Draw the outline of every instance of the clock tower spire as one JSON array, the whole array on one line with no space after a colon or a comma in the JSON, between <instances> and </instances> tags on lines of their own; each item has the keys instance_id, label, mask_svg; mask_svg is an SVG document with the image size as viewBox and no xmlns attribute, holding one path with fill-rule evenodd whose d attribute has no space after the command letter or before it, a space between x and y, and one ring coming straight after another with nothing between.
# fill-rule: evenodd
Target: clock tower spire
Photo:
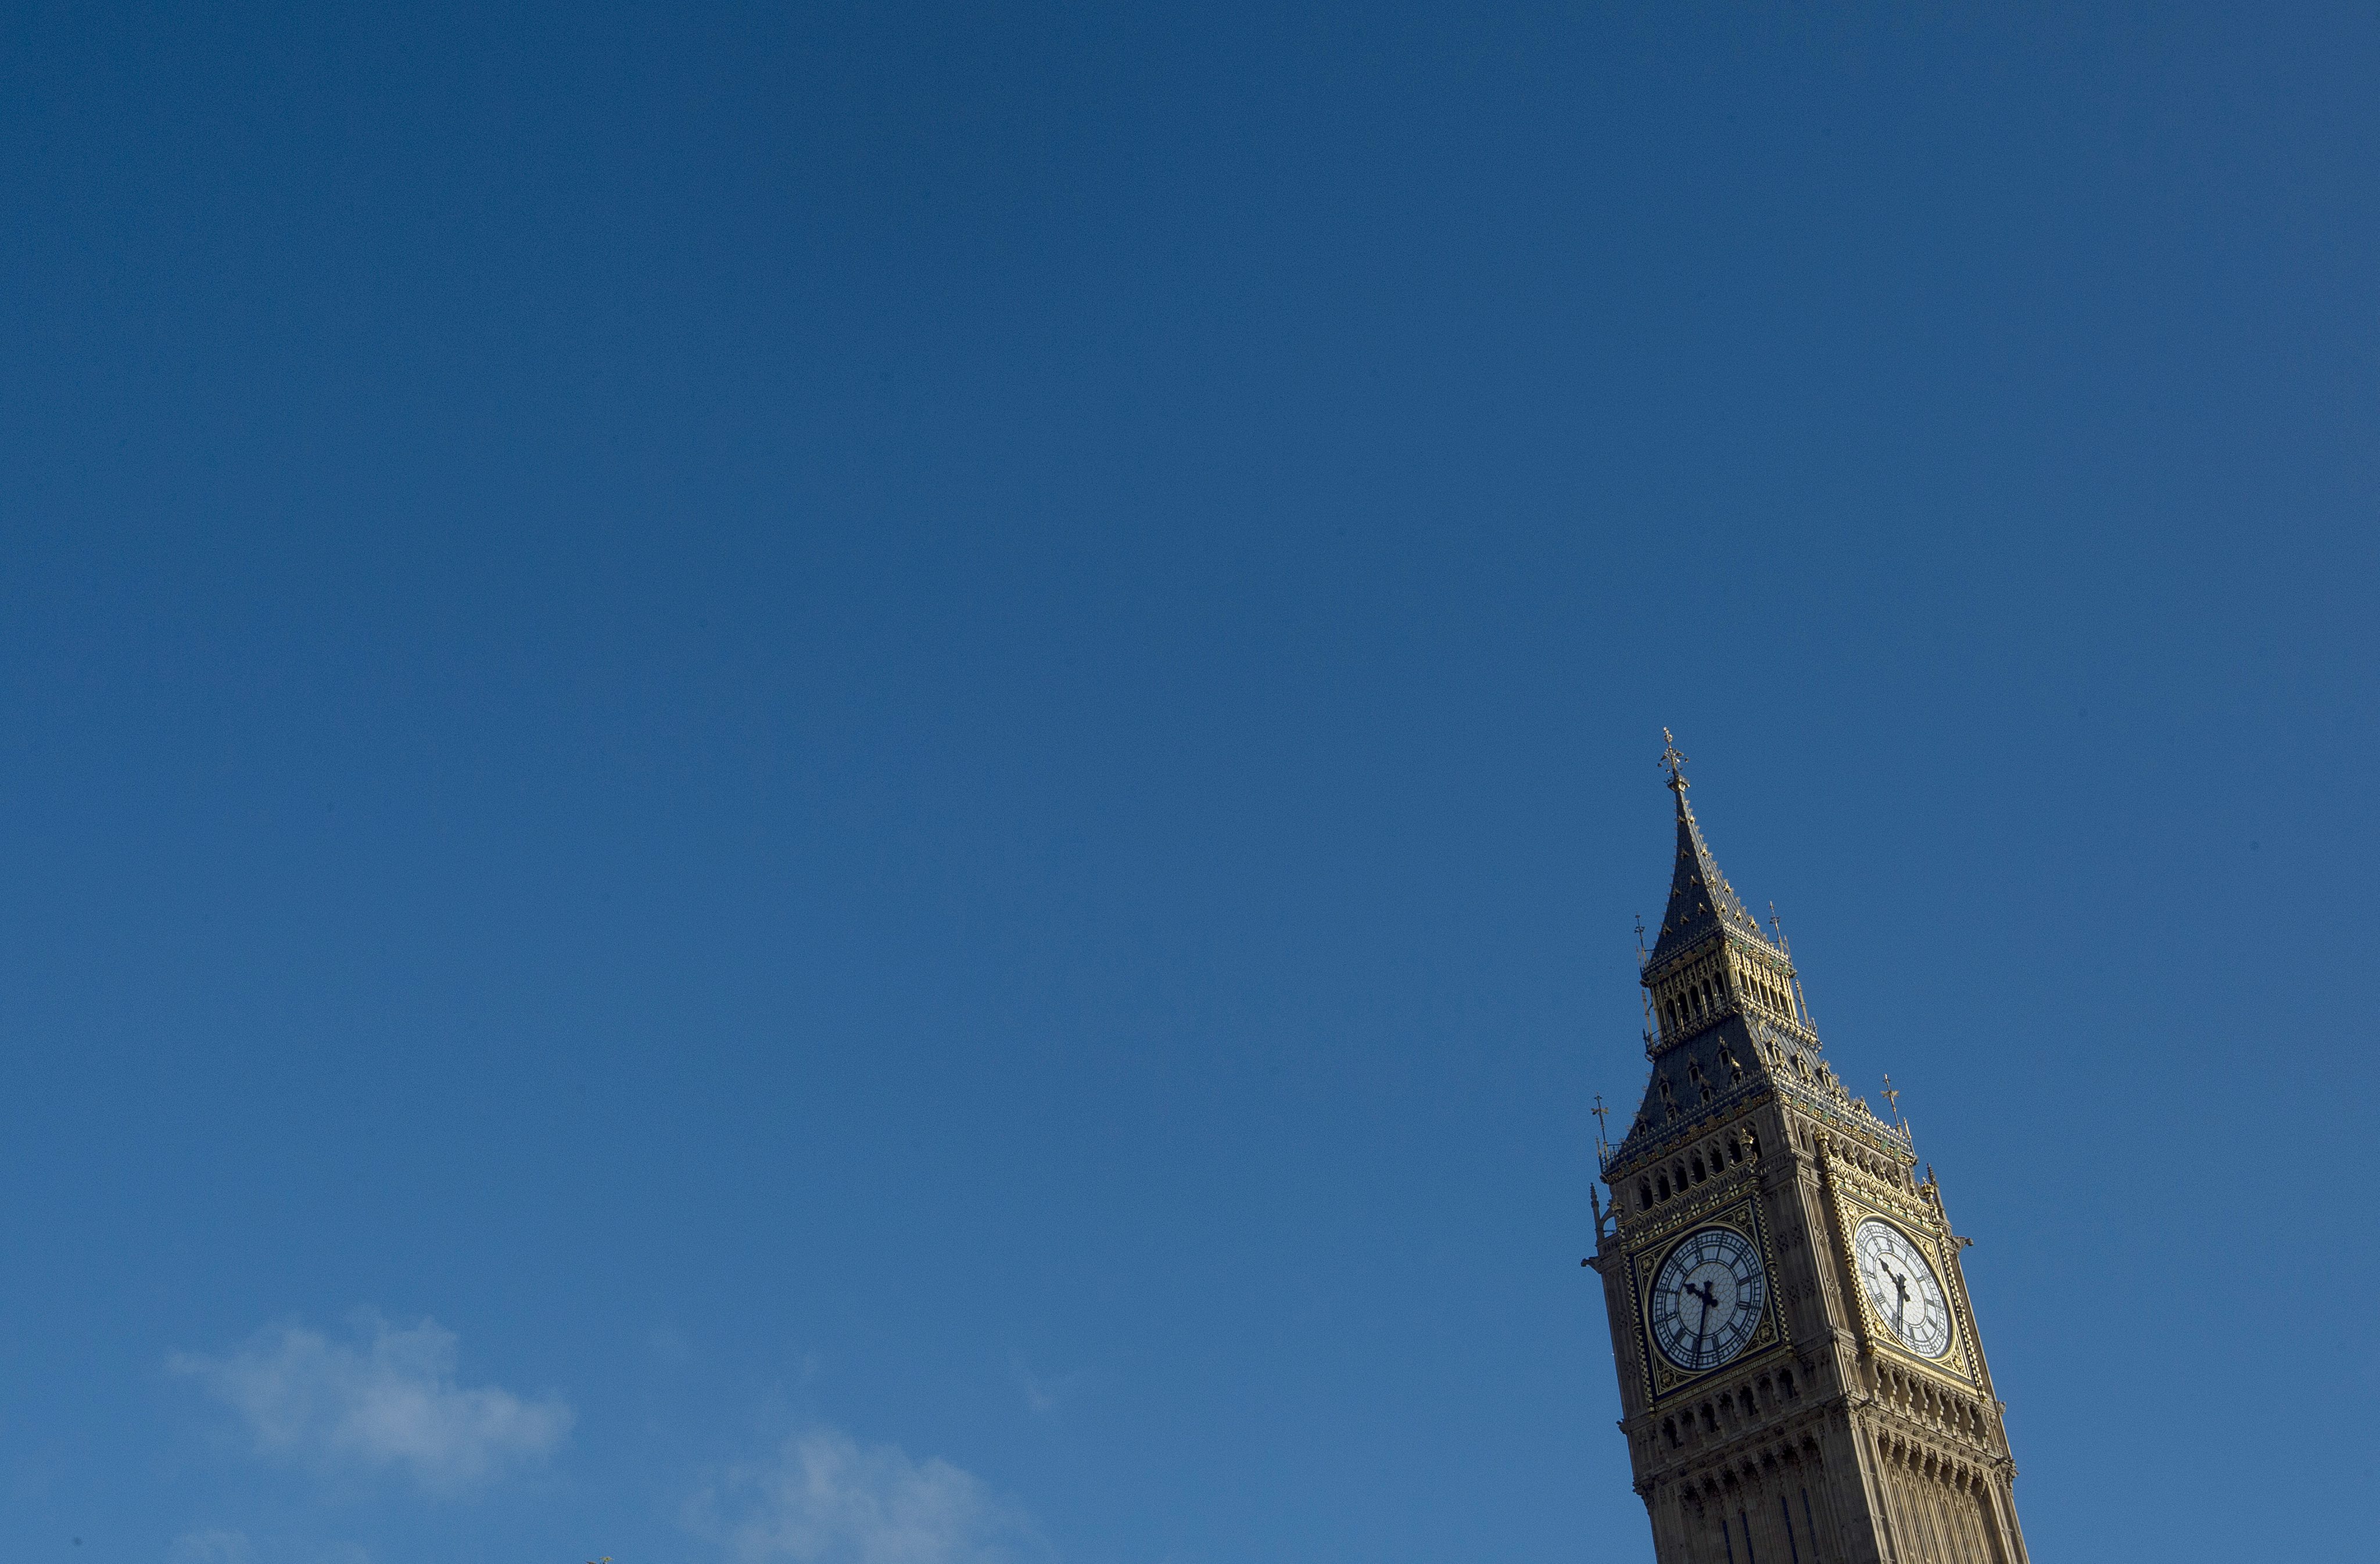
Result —
<instances>
[{"instance_id":1,"label":"clock tower spire","mask_svg":"<svg viewBox=\"0 0 2380 1564\"><path fill-rule=\"evenodd\" d=\"M1762 946L1767 943L1757 923L1719 870L1697 822L1687 795L1691 784L1683 771L1689 758L1679 751L1668 729L1664 729L1665 748L1661 762L1676 802L1676 855L1669 901L1651 959L1656 965L1678 951L1698 944L1714 929L1722 927Z\"/></svg>"},{"instance_id":2,"label":"clock tower spire","mask_svg":"<svg viewBox=\"0 0 2380 1564\"><path fill-rule=\"evenodd\" d=\"M1676 852L1667 912L1639 974L1655 1020L1645 1037L1651 1074L1629 1133L1598 1154L1612 1197L1591 1264L1603 1279L1635 1488L1647 1504L1659 1564L2028 1564L2013 1503L2014 1462L1967 1295L1959 1255L1932 1172L1921 1184L1907 1125L1881 1121L1838 1080L1809 1022L1789 949L1759 926L1718 867L1687 797L1686 759L1666 730L1661 763L1675 800Z\"/></svg>"}]
</instances>

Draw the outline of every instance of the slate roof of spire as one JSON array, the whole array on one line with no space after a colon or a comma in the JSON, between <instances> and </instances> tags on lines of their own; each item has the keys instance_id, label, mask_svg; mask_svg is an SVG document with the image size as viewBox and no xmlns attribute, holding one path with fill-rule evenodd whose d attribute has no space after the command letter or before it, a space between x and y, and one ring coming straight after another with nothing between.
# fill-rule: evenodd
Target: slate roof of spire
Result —
<instances>
[{"instance_id":1,"label":"slate roof of spire","mask_svg":"<svg viewBox=\"0 0 2380 1564\"><path fill-rule=\"evenodd\" d=\"M1720 871L1700 830L1685 793L1689 785L1682 774L1683 758L1672 746L1667 758L1671 775L1670 785L1676 796L1676 857L1668 905L1647 966L1648 971L1662 964L1669 957L1694 946L1723 925L1764 946L1770 942Z\"/></svg>"}]
</instances>

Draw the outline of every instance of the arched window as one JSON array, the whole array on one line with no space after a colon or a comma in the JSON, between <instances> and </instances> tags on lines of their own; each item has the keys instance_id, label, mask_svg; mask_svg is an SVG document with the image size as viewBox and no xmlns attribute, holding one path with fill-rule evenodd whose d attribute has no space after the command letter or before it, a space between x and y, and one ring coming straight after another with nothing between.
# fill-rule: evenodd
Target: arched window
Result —
<instances>
[{"instance_id":1,"label":"arched window","mask_svg":"<svg viewBox=\"0 0 2380 1564\"><path fill-rule=\"evenodd\" d=\"M1703 1160L1698 1153L1691 1160L1691 1176L1694 1182L1704 1182L1706 1175Z\"/></svg>"},{"instance_id":2,"label":"arched window","mask_svg":"<svg viewBox=\"0 0 2380 1564\"><path fill-rule=\"evenodd\" d=\"M1656 1176L1658 1198L1665 1200L1670 1197L1670 1188L1666 1173L1662 1173Z\"/></svg>"},{"instance_id":3,"label":"arched window","mask_svg":"<svg viewBox=\"0 0 2380 1564\"><path fill-rule=\"evenodd\" d=\"M1789 1368L1779 1372L1779 1387L1782 1397L1790 1400L1797 1394L1792 1376Z\"/></svg>"},{"instance_id":4,"label":"arched window","mask_svg":"<svg viewBox=\"0 0 2380 1564\"><path fill-rule=\"evenodd\" d=\"M1664 1419L1663 1431L1670 1446L1673 1449L1678 1448L1681 1442L1674 1419Z\"/></svg>"},{"instance_id":5,"label":"arched window","mask_svg":"<svg viewBox=\"0 0 2380 1564\"><path fill-rule=\"evenodd\" d=\"M1648 1210L1653 1203L1653 1195L1649 1184L1641 1180L1637 1190L1641 1210Z\"/></svg>"}]
</instances>

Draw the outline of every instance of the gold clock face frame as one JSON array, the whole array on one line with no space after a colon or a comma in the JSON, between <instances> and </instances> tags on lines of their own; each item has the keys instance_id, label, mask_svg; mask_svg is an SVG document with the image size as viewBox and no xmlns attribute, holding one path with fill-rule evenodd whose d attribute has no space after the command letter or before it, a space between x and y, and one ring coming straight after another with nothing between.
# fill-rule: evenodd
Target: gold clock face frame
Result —
<instances>
[{"instance_id":1,"label":"gold clock face frame","mask_svg":"<svg viewBox=\"0 0 2380 1564\"><path fill-rule=\"evenodd\" d=\"M1902 1186L1875 1177L1843 1156L1832 1153L1824 1158L1828 1191L1833 1219L1838 1260L1849 1281L1847 1301L1853 1305L1866 1351L1885 1353L1971 1391L1981 1387L1964 1296L1955 1281L1937 1207ZM1928 1355L1905 1340L1862 1275L1857 1238L1869 1222L1879 1222L1896 1233L1917 1255L1942 1297L1945 1320L1939 1351ZM1879 1282L1885 1303L1899 1309L1900 1292L1888 1279ZM1903 1278L1914 1289L1919 1279L1904 1271Z\"/></svg>"},{"instance_id":2,"label":"gold clock face frame","mask_svg":"<svg viewBox=\"0 0 2380 1564\"><path fill-rule=\"evenodd\" d=\"M1778 1274L1776 1254L1758 1208L1756 1187L1747 1169L1743 1177L1733 1179L1694 1199L1630 1252L1629 1272L1639 1364L1653 1402L1699 1385L1714 1374L1731 1372L1789 1342L1774 1279ZM1706 1369L1682 1367L1657 1347L1651 1317L1654 1287L1664 1265L1690 1240L1713 1228L1725 1231L1747 1244L1757 1259L1765 1280L1758 1311L1746 1336L1724 1362Z\"/></svg>"},{"instance_id":3,"label":"gold clock face frame","mask_svg":"<svg viewBox=\"0 0 2380 1564\"><path fill-rule=\"evenodd\" d=\"M1852 1239L1855 1271L1870 1309L1881 1327L1905 1349L1931 1361L1946 1357L1953 1343L1955 1329L1945 1288L1919 1247L1900 1228L1880 1218L1869 1217L1857 1223Z\"/></svg>"},{"instance_id":4,"label":"gold clock face frame","mask_svg":"<svg viewBox=\"0 0 2380 1564\"><path fill-rule=\"evenodd\" d=\"M1742 1354L1757 1328L1770 1291L1770 1279L1753 1240L1724 1223L1694 1228L1672 1244L1654 1276L1646 1305L1647 1328L1654 1349L1679 1369L1701 1375L1721 1367Z\"/></svg>"}]
</instances>

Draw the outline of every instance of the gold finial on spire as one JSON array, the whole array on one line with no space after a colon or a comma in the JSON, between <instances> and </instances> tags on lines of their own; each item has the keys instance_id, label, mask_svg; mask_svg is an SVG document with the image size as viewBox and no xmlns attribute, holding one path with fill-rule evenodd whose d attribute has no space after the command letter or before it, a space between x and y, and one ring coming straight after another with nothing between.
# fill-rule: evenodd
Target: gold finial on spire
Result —
<instances>
[{"instance_id":1,"label":"gold finial on spire","mask_svg":"<svg viewBox=\"0 0 2380 1564\"><path fill-rule=\"evenodd\" d=\"M1684 791L1692 785L1684 777L1682 769L1689 758L1677 749L1671 731L1664 727L1665 750L1659 762L1667 771L1670 780L1667 785L1683 800Z\"/></svg>"},{"instance_id":2,"label":"gold finial on spire","mask_svg":"<svg viewBox=\"0 0 2380 1564\"><path fill-rule=\"evenodd\" d=\"M1598 1121L1598 1142L1606 1137L1608 1109L1600 1093L1596 1095L1594 1107L1589 1110Z\"/></svg>"},{"instance_id":3,"label":"gold finial on spire","mask_svg":"<svg viewBox=\"0 0 2380 1564\"><path fill-rule=\"evenodd\" d=\"M1883 1090L1881 1094L1887 1100L1897 1120L1898 1116L1898 1098L1901 1094L1892 1086L1890 1075L1887 1073L1883 1078Z\"/></svg>"}]
</instances>

